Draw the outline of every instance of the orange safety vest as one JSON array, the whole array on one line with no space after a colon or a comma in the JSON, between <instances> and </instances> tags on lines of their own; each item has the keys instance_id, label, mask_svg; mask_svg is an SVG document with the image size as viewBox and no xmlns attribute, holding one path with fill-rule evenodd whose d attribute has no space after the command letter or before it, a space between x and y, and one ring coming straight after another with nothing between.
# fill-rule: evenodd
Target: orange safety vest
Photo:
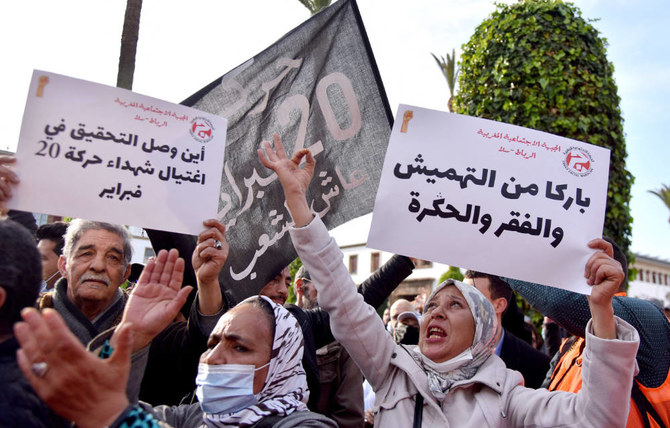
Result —
<instances>
[{"instance_id":1,"label":"orange safety vest","mask_svg":"<svg viewBox=\"0 0 670 428\"><path fill-rule=\"evenodd\" d=\"M586 339L578 337L566 352L564 348L570 339L564 339L559 352L563 353L552 374L551 380L548 390L553 391L578 392L582 386L582 355ZM631 408L627 423L627 428L641 428L647 426L661 428L652 412L655 412L665 426L670 428L670 372L662 384L655 388L647 388L635 380L634 382L653 409L653 410L645 412L650 425L646 425L641 413L633 398L631 398Z\"/></svg>"}]
</instances>

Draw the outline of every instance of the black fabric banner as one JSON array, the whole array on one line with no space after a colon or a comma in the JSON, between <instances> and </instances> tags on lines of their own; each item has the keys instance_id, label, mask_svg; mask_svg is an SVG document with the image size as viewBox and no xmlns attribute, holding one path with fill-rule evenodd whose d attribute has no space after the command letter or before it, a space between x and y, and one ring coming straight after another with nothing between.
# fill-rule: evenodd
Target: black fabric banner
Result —
<instances>
[{"instance_id":1,"label":"black fabric banner","mask_svg":"<svg viewBox=\"0 0 670 428\"><path fill-rule=\"evenodd\" d=\"M285 206L280 184L273 172L265 168L258 159L256 151L264 140L272 142L274 132L280 136L289 155L302 148L310 149L316 160L316 171L308 196L313 211L322 217L329 229L372 211L392 122L392 115L355 1L340 0L300 25L264 51L226 74L187 99L183 104L228 118L228 125L224 172L222 178L218 217L227 227L226 236L230 244L230 255L220 277L221 284L235 303L257 292L296 256L288 234L291 218Z\"/></svg>"}]
</instances>

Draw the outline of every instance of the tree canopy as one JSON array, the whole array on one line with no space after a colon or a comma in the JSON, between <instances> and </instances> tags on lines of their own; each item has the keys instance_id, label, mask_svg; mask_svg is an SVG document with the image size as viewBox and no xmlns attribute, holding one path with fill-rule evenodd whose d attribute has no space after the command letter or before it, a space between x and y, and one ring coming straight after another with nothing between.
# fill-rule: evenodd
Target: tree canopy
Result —
<instances>
[{"instance_id":1,"label":"tree canopy","mask_svg":"<svg viewBox=\"0 0 670 428\"><path fill-rule=\"evenodd\" d=\"M464 45L460 60L459 92L454 99L455 112L532 128L611 149L609 182L604 235L611 237L628 253L632 224L632 219L629 207L633 177L626 167L626 152L622 118L616 84L613 78L613 65L606 59L606 41L573 4L557 0L523 0L510 5L497 5L496 11L480 24L469 41Z\"/></svg>"},{"instance_id":2,"label":"tree canopy","mask_svg":"<svg viewBox=\"0 0 670 428\"><path fill-rule=\"evenodd\" d=\"M448 279L454 279L459 281L463 281L464 277L459 268L454 266L450 266L448 270L442 274L438 280L438 285Z\"/></svg>"}]
</instances>

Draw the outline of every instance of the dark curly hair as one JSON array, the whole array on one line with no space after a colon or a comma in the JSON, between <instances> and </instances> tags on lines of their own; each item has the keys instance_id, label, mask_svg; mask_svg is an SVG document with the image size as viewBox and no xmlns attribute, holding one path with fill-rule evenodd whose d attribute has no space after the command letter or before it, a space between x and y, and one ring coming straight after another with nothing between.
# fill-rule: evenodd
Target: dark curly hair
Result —
<instances>
[{"instance_id":1,"label":"dark curly hair","mask_svg":"<svg viewBox=\"0 0 670 428\"><path fill-rule=\"evenodd\" d=\"M68 227L68 223L62 222L56 222L40 225L36 232L36 238L38 242L41 240L49 240L54 242L55 244L53 251L58 256L62 255L64 244L64 236Z\"/></svg>"}]
</instances>

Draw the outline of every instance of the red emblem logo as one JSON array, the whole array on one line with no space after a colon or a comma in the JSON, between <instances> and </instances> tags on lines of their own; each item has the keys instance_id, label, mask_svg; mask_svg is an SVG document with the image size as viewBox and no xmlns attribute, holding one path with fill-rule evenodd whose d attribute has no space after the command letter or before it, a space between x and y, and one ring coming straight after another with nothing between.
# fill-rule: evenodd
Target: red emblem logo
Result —
<instances>
[{"instance_id":1,"label":"red emblem logo","mask_svg":"<svg viewBox=\"0 0 670 428\"><path fill-rule=\"evenodd\" d=\"M191 122L190 132L194 139L203 143L210 141L214 135L214 128L212 124L208 119L201 117L195 117Z\"/></svg>"},{"instance_id":2,"label":"red emblem logo","mask_svg":"<svg viewBox=\"0 0 670 428\"><path fill-rule=\"evenodd\" d=\"M593 170L592 163L593 165L593 159L587 150L573 146L569 148L563 153L564 155L563 164L567 171L574 175L582 177L590 174Z\"/></svg>"}]
</instances>

